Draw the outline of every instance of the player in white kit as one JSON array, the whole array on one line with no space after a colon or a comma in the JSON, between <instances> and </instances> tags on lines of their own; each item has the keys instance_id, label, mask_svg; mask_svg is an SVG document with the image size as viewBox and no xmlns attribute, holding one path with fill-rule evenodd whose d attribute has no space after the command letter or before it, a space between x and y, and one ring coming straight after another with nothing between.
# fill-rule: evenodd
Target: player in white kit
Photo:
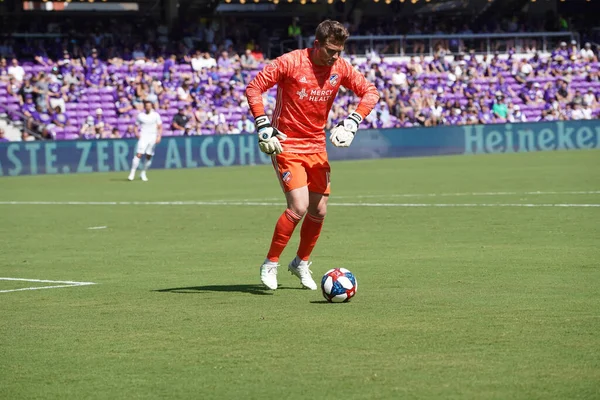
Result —
<instances>
[{"instance_id":1,"label":"player in white kit","mask_svg":"<svg viewBox=\"0 0 600 400\"><path fill-rule=\"evenodd\" d=\"M135 174L143 155L147 155L140 177L144 181L148 181L146 172L150 166L155 147L161 141L162 129L162 121L160 116L157 112L153 110L153 106L151 102L145 101L144 106L145 110L137 115L136 120L136 133L138 140L136 154L133 158L131 169L128 179L131 181L135 179Z\"/></svg>"}]
</instances>

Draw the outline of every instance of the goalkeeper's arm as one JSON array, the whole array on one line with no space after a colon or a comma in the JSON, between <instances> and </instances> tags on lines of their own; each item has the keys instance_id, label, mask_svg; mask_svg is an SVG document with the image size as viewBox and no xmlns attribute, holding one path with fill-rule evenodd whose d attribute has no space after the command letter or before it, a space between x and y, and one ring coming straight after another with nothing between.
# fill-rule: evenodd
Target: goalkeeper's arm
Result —
<instances>
[{"instance_id":1,"label":"goalkeeper's arm","mask_svg":"<svg viewBox=\"0 0 600 400\"><path fill-rule=\"evenodd\" d=\"M349 147L357 131L359 126L363 119L361 115L356 112L352 112L348 117L331 129L330 136L330 140L334 146L339 147Z\"/></svg>"},{"instance_id":2,"label":"goalkeeper's arm","mask_svg":"<svg viewBox=\"0 0 600 400\"><path fill-rule=\"evenodd\" d=\"M281 154L283 150L281 143L287 139L286 135L272 126L267 116L265 115L261 115L255 119L255 125L257 130L259 147L261 151L267 154Z\"/></svg>"}]
</instances>

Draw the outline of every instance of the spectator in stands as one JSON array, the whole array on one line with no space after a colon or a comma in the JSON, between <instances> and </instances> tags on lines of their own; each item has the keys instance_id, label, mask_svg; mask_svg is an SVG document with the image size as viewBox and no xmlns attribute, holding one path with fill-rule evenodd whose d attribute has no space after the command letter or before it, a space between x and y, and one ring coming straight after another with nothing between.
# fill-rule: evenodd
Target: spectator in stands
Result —
<instances>
[{"instance_id":1,"label":"spectator in stands","mask_svg":"<svg viewBox=\"0 0 600 400\"><path fill-rule=\"evenodd\" d=\"M70 124L68 118L64 112L63 112L59 106L58 106L54 108L54 112L52 116L52 123L56 126L62 128Z\"/></svg>"},{"instance_id":2,"label":"spectator in stands","mask_svg":"<svg viewBox=\"0 0 600 400\"><path fill-rule=\"evenodd\" d=\"M167 110L171 109L172 104L169 98L165 98L159 102L159 109L162 110Z\"/></svg>"},{"instance_id":3,"label":"spectator in stands","mask_svg":"<svg viewBox=\"0 0 600 400\"><path fill-rule=\"evenodd\" d=\"M228 129L227 134L240 134L241 132L242 131L238 128L236 126L233 122L230 122L228 126Z\"/></svg>"},{"instance_id":4,"label":"spectator in stands","mask_svg":"<svg viewBox=\"0 0 600 400\"><path fill-rule=\"evenodd\" d=\"M60 79L56 81L48 84L48 95L49 107L54 110L57 106L64 112L66 109L65 97L66 97L63 93L63 88Z\"/></svg>"},{"instance_id":5,"label":"spectator in stands","mask_svg":"<svg viewBox=\"0 0 600 400\"><path fill-rule=\"evenodd\" d=\"M253 133L255 129L254 123L248 119L246 114L241 114L241 119L237 121L236 126L240 133Z\"/></svg>"},{"instance_id":6,"label":"spectator in stands","mask_svg":"<svg viewBox=\"0 0 600 400\"><path fill-rule=\"evenodd\" d=\"M571 94L568 86L568 82L564 79L560 79L556 82L558 82L558 89L556 93L556 96L557 100L561 103L565 103L570 101L571 99Z\"/></svg>"},{"instance_id":7,"label":"spectator in stands","mask_svg":"<svg viewBox=\"0 0 600 400\"><path fill-rule=\"evenodd\" d=\"M81 138L86 139L91 139L96 138L98 137L96 133L94 117L90 115L86 119L80 130L79 134L80 134Z\"/></svg>"},{"instance_id":8,"label":"spectator in stands","mask_svg":"<svg viewBox=\"0 0 600 400\"><path fill-rule=\"evenodd\" d=\"M137 138L137 135L135 130L135 126L132 124L130 125L128 125L125 132L122 137L123 138Z\"/></svg>"},{"instance_id":9,"label":"spectator in stands","mask_svg":"<svg viewBox=\"0 0 600 400\"><path fill-rule=\"evenodd\" d=\"M563 59L568 58L569 54L568 55L567 43L563 41L561 42L560 42L555 50L552 51L551 56L552 59L556 59L558 57L562 57Z\"/></svg>"},{"instance_id":10,"label":"spectator in stands","mask_svg":"<svg viewBox=\"0 0 600 400\"><path fill-rule=\"evenodd\" d=\"M480 89L478 86L477 87L473 81L469 81L466 87L463 92L465 97L468 99L473 99L479 96Z\"/></svg>"},{"instance_id":11,"label":"spectator in stands","mask_svg":"<svg viewBox=\"0 0 600 400\"><path fill-rule=\"evenodd\" d=\"M90 87L103 87L108 80L108 76L104 68L99 59L96 58L92 60L92 64L87 69L86 78L85 76L86 85Z\"/></svg>"},{"instance_id":12,"label":"spectator in stands","mask_svg":"<svg viewBox=\"0 0 600 400\"><path fill-rule=\"evenodd\" d=\"M554 121L558 120L560 115L557 109L548 103L544 108L541 114L541 118L538 120L545 121Z\"/></svg>"},{"instance_id":13,"label":"spectator in stands","mask_svg":"<svg viewBox=\"0 0 600 400\"><path fill-rule=\"evenodd\" d=\"M297 41L302 37L302 33L301 28L299 25L299 18L297 17L293 17L292 21L288 27L287 31L288 35L288 39L293 39L294 41L290 47L291 48L295 49L298 45Z\"/></svg>"},{"instance_id":14,"label":"spectator in stands","mask_svg":"<svg viewBox=\"0 0 600 400\"><path fill-rule=\"evenodd\" d=\"M581 102L577 103L576 102L572 102L571 104L572 110L570 119L575 120L580 120L584 119L584 115Z\"/></svg>"},{"instance_id":15,"label":"spectator in stands","mask_svg":"<svg viewBox=\"0 0 600 400\"><path fill-rule=\"evenodd\" d=\"M589 120L593 118L593 111L590 105L584 104L581 107L581 111L583 115L583 119Z\"/></svg>"},{"instance_id":16,"label":"spectator in stands","mask_svg":"<svg viewBox=\"0 0 600 400\"><path fill-rule=\"evenodd\" d=\"M71 102L78 103L82 94L82 89L78 86L74 84L70 84L68 88L69 89L65 91L66 98L67 96L66 102Z\"/></svg>"},{"instance_id":17,"label":"spectator in stands","mask_svg":"<svg viewBox=\"0 0 600 400\"><path fill-rule=\"evenodd\" d=\"M192 68L192 70L198 73L204 68L205 68L203 60L202 53L200 50L196 50L190 61Z\"/></svg>"},{"instance_id":18,"label":"spectator in stands","mask_svg":"<svg viewBox=\"0 0 600 400\"><path fill-rule=\"evenodd\" d=\"M33 94L25 94L25 102L21 106L20 111L25 117L25 124L28 129L33 129L34 115L37 113L35 104L33 101Z\"/></svg>"},{"instance_id":19,"label":"spectator in stands","mask_svg":"<svg viewBox=\"0 0 600 400\"><path fill-rule=\"evenodd\" d=\"M175 73L176 59L177 59L175 54L171 54L165 61L163 65L163 80L170 80L174 73Z\"/></svg>"},{"instance_id":20,"label":"spectator in stands","mask_svg":"<svg viewBox=\"0 0 600 400\"><path fill-rule=\"evenodd\" d=\"M533 68L525 58L523 58L518 62L516 71L513 73L515 80L520 83L526 83L532 74Z\"/></svg>"},{"instance_id":21,"label":"spectator in stands","mask_svg":"<svg viewBox=\"0 0 600 400\"><path fill-rule=\"evenodd\" d=\"M0 59L0 82L5 82L9 80L8 68L6 58L2 57Z\"/></svg>"},{"instance_id":22,"label":"spectator in stands","mask_svg":"<svg viewBox=\"0 0 600 400\"><path fill-rule=\"evenodd\" d=\"M598 59L591 47L591 44L587 41L584 46L580 51L580 55L581 59L585 62L598 62Z\"/></svg>"},{"instance_id":23,"label":"spectator in stands","mask_svg":"<svg viewBox=\"0 0 600 400\"><path fill-rule=\"evenodd\" d=\"M123 93L120 98L115 104L116 110L117 110L117 114L120 115L128 114L134 109L131 103L124 93Z\"/></svg>"},{"instance_id":24,"label":"spectator in stands","mask_svg":"<svg viewBox=\"0 0 600 400\"><path fill-rule=\"evenodd\" d=\"M187 79L177 88L177 98L179 101L188 102L192 102L193 100L192 96L190 94L190 83Z\"/></svg>"},{"instance_id":25,"label":"spectator in stands","mask_svg":"<svg viewBox=\"0 0 600 400\"><path fill-rule=\"evenodd\" d=\"M444 121L443 119L445 125L463 125L464 123L464 117L460 114L462 114L462 112L460 108L451 108L444 118Z\"/></svg>"},{"instance_id":26,"label":"spectator in stands","mask_svg":"<svg viewBox=\"0 0 600 400\"><path fill-rule=\"evenodd\" d=\"M101 61L99 60L98 59L98 52L96 48L93 48L90 53L90 55L86 57L84 61L85 61L84 65L86 69L91 69L94 62L96 60Z\"/></svg>"},{"instance_id":27,"label":"spectator in stands","mask_svg":"<svg viewBox=\"0 0 600 400\"><path fill-rule=\"evenodd\" d=\"M0 142L6 142L10 141L5 137L5 132L3 128L0 128Z\"/></svg>"},{"instance_id":28,"label":"spectator in stands","mask_svg":"<svg viewBox=\"0 0 600 400\"><path fill-rule=\"evenodd\" d=\"M507 84L505 79L503 75L499 75L497 79L497 83L493 85L492 84L492 89L493 93L499 92L503 93L511 98L517 97L517 95L510 85Z\"/></svg>"},{"instance_id":29,"label":"spectator in stands","mask_svg":"<svg viewBox=\"0 0 600 400\"><path fill-rule=\"evenodd\" d=\"M110 132L110 128L106 122L103 113L104 115L102 108L97 108L95 113L94 122L94 127L96 135L100 138L104 138L106 133L106 132Z\"/></svg>"},{"instance_id":30,"label":"spectator in stands","mask_svg":"<svg viewBox=\"0 0 600 400\"><path fill-rule=\"evenodd\" d=\"M391 80L391 84L399 89L408 87L407 75L406 74L400 66L397 66L394 73L392 75Z\"/></svg>"},{"instance_id":31,"label":"spectator in stands","mask_svg":"<svg viewBox=\"0 0 600 400\"><path fill-rule=\"evenodd\" d=\"M559 113L559 119L562 120L568 120L573 119L573 104L571 103L566 103Z\"/></svg>"},{"instance_id":32,"label":"spectator in stands","mask_svg":"<svg viewBox=\"0 0 600 400\"><path fill-rule=\"evenodd\" d=\"M534 88L534 82L532 81L527 81L525 85L522 89L519 95L524 103L530 105L535 103L536 102L537 94L537 88Z\"/></svg>"},{"instance_id":33,"label":"spectator in stands","mask_svg":"<svg viewBox=\"0 0 600 400\"><path fill-rule=\"evenodd\" d=\"M402 128L406 128L414 126L414 124L410 119L408 115L403 111L399 111L401 112L398 115L398 121L396 122L396 126Z\"/></svg>"},{"instance_id":34,"label":"spectator in stands","mask_svg":"<svg viewBox=\"0 0 600 400\"><path fill-rule=\"evenodd\" d=\"M492 110L495 117L496 122L506 122L508 115L508 109L506 104L504 95L499 91L496 95L496 100L493 105Z\"/></svg>"},{"instance_id":35,"label":"spectator in stands","mask_svg":"<svg viewBox=\"0 0 600 400\"><path fill-rule=\"evenodd\" d=\"M177 132L182 135L190 135L191 127L189 123L190 117L185 113L185 109L183 106L179 106L177 114L173 115L173 119L171 125L171 129Z\"/></svg>"},{"instance_id":36,"label":"spectator in stands","mask_svg":"<svg viewBox=\"0 0 600 400\"><path fill-rule=\"evenodd\" d=\"M43 134L44 128L50 131L55 127L52 123L52 117L47 111L43 109L41 105L36 105L36 111L33 115L34 120L33 125L39 133Z\"/></svg>"},{"instance_id":37,"label":"spectator in stands","mask_svg":"<svg viewBox=\"0 0 600 400\"><path fill-rule=\"evenodd\" d=\"M11 62L11 65L7 68L7 72L9 76L13 76L19 84L24 81L23 80L25 75L25 71L21 65L20 67L18 60L14 57Z\"/></svg>"},{"instance_id":38,"label":"spectator in stands","mask_svg":"<svg viewBox=\"0 0 600 400\"><path fill-rule=\"evenodd\" d=\"M243 74L242 70L240 68L236 68L233 75L231 76L230 80L230 84L235 85L241 86L245 86L247 80Z\"/></svg>"},{"instance_id":39,"label":"spectator in stands","mask_svg":"<svg viewBox=\"0 0 600 400\"><path fill-rule=\"evenodd\" d=\"M586 94L583 95L583 102L584 106L595 107L599 106L598 105L598 101L595 94L594 93L594 89L590 87L589 87Z\"/></svg>"},{"instance_id":40,"label":"spectator in stands","mask_svg":"<svg viewBox=\"0 0 600 400\"><path fill-rule=\"evenodd\" d=\"M255 70L258 68L259 64L258 60L256 59L252 53L252 49L246 49L244 54L241 56L240 61L240 65L243 70Z\"/></svg>"},{"instance_id":41,"label":"spectator in stands","mask_svg":"<svg viewBox=\"0 0 600 400\"><path fill-rule=\"evenodd\" d=\"M16 79L17 78L15 78L11 76L9 79L9 83L6 87L7 92L10 96L14 96L15 98L19 98L20 90L20 85Z\"/></svg>"},{"instance_id":42,"label":"spectator in stands","mask_svg":"<svg viewBox=\"0 0 600 400\"><path fill-rule=\"evenodd\" d=\"M526 117L522 112L519 105L515 105L510 108L509 107L508 116L508 121L512 123L524 122L528 122Z\"/></svg>"},{"instance_id":43,"label":"spectator in stands","mask_svg":"<svg viewBox=\"0 0 600 400\"><path fill-rule=\"evenodd\" d=\"M572 101L573 104L577 104L582 105L583 103L583 97L579 89L576 89L571 101Z\"/></svg>"},{"instance_id":44,"label":"spectator in stands","mask_svg":"<svg viewBox=\"0 0 600 400\"><path fill-rule=\"evenodd\" d=\"M479 114L479 123L482 124L491 124L496 122L496 118L492 112L487 104L483 104L481 110Z\"/></svg>"},{"instance_id":45,"label":"spectator in stands","mask_svg":"<svg viewBox=\"0 0 600 400\"><path fill-rule=\"evenodd\" d=\"M222 121L218 123L215 128L215 133L218 134L228 134L229 127L226 121Z\"/></svg>"}]
</instances>

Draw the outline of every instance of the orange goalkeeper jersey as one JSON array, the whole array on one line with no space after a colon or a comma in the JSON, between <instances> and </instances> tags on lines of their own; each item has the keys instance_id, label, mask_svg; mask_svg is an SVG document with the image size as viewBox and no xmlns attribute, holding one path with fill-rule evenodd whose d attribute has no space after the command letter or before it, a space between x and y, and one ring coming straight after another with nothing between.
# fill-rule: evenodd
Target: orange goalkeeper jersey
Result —
<instances>
[{"instance_id":1,"label":"orange goalkeeper jersey","mask_svg":"<svg viewBox=\"0 0 600 400\"><path fill-rule=\"evenodd\" d=\"M346 60L340 58L331 66L318 66L310 60L311 48L292 51L277 58L269 64L247 85L246 94L252 114L255 118L265 114L262 94L277 84L276 107L271 118L272 125L287 135L288 139L282 143L284 151L295 153L315 153L325 151L326 145L326 137L324 131L329 113L340 86L344 86L361 98L356 111L364 118L369 114L379 100L379 95L375 86L371 83Z\"/></svg>"}]
</instances>

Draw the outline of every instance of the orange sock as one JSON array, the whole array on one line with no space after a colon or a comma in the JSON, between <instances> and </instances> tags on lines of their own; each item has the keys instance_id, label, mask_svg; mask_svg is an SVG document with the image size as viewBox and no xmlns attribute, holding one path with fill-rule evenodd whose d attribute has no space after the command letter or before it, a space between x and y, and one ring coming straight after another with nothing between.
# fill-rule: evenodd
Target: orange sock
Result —
<instances>
[{"instance_id":1,"label":"orange sock","mask_svg":"<svg viewBox=\"0 0 600 400\"><path fill-rule=\"evenodd\" d=\"M301 229L301 238L297 254L300 259L306 261L308 260L313 250L320 235L324 220L324 218L315 216L310 214L306 214Z\"/></svg>"},{"instance_id":2,"label":"orange sock","mask_svg":"<svg viewBox=\"0 0 600 400\"><path fill-rule=\"evenodd\" d=\"M298 215L289 209L286 209L284 213L280 217L277 222L275 228L270 248L267 255L267 259L273 262L278 262L280 256L290 239L296 226L303 217Z\"/></svg>"}]
</instances>

